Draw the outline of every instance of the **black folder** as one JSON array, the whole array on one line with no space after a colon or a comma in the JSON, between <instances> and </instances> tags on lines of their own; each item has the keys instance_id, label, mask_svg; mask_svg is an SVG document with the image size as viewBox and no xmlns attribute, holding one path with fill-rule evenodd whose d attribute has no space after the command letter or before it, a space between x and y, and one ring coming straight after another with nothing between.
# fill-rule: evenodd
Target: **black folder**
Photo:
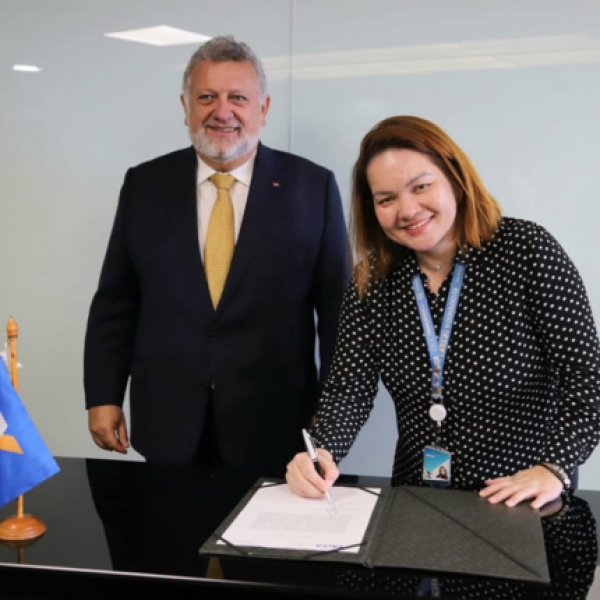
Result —
<instances>
[{"instance_id":1,"label":"black folder","mask_svg":"<svg viewBox=\"0 0 600 600\"><path fill-rule=\"evenodd\" d=\"M269 558L295 560L324 561L361 564L368 568L383 569L413 569L435 573L450 573L548 584L550 580L540 514L526 503L510 508L502 504L492 505L475 492L426 487L404 486L382 488L358 552L322 551L235 546L223 537L225 531L260 487L267 485L287 485L283 481L260 478L199 550L202 555Z\"/></svg>"}]
</instances>

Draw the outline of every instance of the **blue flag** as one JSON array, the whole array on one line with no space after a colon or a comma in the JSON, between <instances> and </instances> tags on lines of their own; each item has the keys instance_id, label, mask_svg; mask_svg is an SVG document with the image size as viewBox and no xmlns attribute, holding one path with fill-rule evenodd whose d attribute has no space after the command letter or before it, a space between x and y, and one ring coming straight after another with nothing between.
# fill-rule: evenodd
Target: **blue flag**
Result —
<instances>
[{"instance_id":1,"label":"blue flag","mask_svg":"<svg viewBox=\"0 0 600 600\"><path fill-rule=\"evenodd\" d=\"M0 507L15 499L58 472L59 467L36 429L29 415L15 390L3 361L0 358Z\"/></svg>"}]
</instances>

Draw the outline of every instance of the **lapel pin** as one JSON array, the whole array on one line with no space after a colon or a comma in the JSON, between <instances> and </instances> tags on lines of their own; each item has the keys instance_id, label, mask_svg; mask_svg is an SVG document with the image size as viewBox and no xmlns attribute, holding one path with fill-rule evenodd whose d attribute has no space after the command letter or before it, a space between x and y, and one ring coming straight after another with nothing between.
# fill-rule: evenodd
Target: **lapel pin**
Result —
<instances>
[{"instance_id":1,"label":"lapel pin","mask_svg":"<svg viewBox=\"0 0 600 600\"><path fill-rule=\"evenodd\" d=\"M273 181L275 182L272 182L273 187L279 187L280 183L279 185L279 182Z\"/></svg>"}]
</instances>

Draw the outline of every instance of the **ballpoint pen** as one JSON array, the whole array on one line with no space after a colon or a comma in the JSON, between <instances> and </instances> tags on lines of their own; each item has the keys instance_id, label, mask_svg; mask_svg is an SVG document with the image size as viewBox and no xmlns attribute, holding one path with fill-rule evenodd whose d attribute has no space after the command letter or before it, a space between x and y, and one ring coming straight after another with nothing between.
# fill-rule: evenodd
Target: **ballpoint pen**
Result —
<instances>
[{"instance_id":1,"label":"ballpoint pen","mask_svg":"<svg viewBox=\"0 0 600 600\"><path fill-rule=\"evenodd\" d=\"M302 433L307 452L309 456L313 463L315 470L320 477L324 479L323 473L318 460L318 455L312 439L306 429L302 429ZM330 495L327 490L324 494L330 504L331 504L331 499Z\"/></svg>"}]
</instances>

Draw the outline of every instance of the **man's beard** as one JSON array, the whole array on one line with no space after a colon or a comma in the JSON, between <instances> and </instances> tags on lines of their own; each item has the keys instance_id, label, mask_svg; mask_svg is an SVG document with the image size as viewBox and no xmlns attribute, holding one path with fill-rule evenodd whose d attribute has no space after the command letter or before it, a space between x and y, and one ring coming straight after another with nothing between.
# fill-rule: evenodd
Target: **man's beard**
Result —
<instances>
[{"instance_id":1,"label":"man's beard","mask_svg":"<svg viewBox=\"0 0 600 600\"><path fill-rule=\"evenodd\" d=\"M197 153L217 163L226 163L234 161L242 157L252 150L257 144L259 139L259 135L252 136L242 131L240 138L233 144L223 147L215 143L211 142L206 134L205 128L201 127L199 131L195 132L188 128L189 136Z\"/></svg>"}]
</instances>

